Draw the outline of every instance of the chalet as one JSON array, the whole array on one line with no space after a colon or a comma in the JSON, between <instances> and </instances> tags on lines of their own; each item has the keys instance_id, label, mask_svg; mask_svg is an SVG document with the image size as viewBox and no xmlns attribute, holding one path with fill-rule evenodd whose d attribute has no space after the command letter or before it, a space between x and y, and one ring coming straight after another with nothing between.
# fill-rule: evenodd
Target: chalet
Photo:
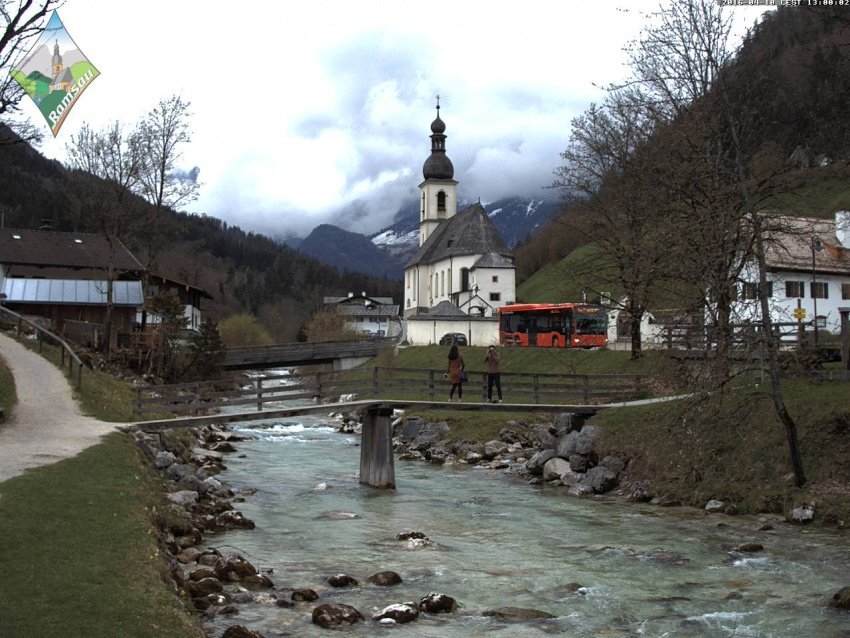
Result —
<instances>
[{"instance_id":1,"label":"chalet","mask_svg":"<svg viewBox=\"0 0 850 638\"><path fill-rule=\"evenodd\" d=\"M392 297L368 297L364 291L359 295L349 292L347 296L341 297L326 297L322 300L326 306L334 308L345 318L347 325L357 332L371 338L382 337L395 338L400 336L402 332L402 325L400 320L398 304L394 304Z\"/></svg>"},{"instance_id":2,"label":"chalet","mask_svg":"<svg viewBox=\"0 0 850 638\"><path fill-rule=\"evenodd\" d=\"M767 232L765 261L771 321L775 323L792 323L799 314L809 330L813 330L815 317L819 329L835 334L840 333L840 317L838 308L850 306L850 211L835 212L834 219L824 219L789 216L778 218L778 223L770 225L777 230ZM758 269L751 263L742 272L736 309L743 319L754 319L758 317L757 301Z\"/></svg>"},{"instance_id":3,"label":"chalet","mask_svg":"<svg viewBox=\"0 0 850 638\"><path fill-rule=\"evenodd\" d=\"M212 299L211 295L201 288L196 286L157 274L149 274L147 278L146 295L146 305L153 298L161 294L171 294L176 296L184 309L185 324L186 330L197 332L200 328L201 320L201 298ZM137 309L136 318L136 324L143 327L160 324L163 318L144 307Z\"/></svg>"},{"instance_id":4,"label":"chalet","mask_svg":"<svg viewBox=\"0 0 850 638\"><path fill-rule=\"evenodd\" d=\"M47 229L0 229L0 301L10 309L21 314L40 318L49 323L52 330L83 345L94 345L101 342L111 305L111 344L118 345L118 334L138 331L143 325L158 324L158 316L145 311L145 303L154 295L166 290L176 295L185 307L188 329L197 330L200 325L200 299L209 295L200 288L157 275L147 275L144 267L121 241L98 234L60 232ZM145 295L146 279L150 282Z\"/></svg>"},{"instance_id":5,"label":"chalet","mask_svg":"<svg viewBox=\"0 0 850 638\"><path fill-rule=\"evenodd\" d=\"M431 125L432 152L423 165L424 181L420 183L420 248L408 263L404 273L404 315L408 320L408 330L412 343L430 343L435 329L419 330L418 321L430 322L439 321L441 316L456 317L452 322L472 317L489 319L493 325L484 330L488 344L497 333L496 320L497 308L515 301L515 268L512 254L502 239L484 207L479 202L457 212L457 184L452 163L445 153L445 125L440 117L437 103L437 116ZM445 314L446 303L461 311ZM446 332L460 331L447 323L444 327ZM442 308L438 315L433 312L438 307Z\"/></svg>"},{"instance_id":6,"label":"chalet","mask_svg":"<svg viewBox=\"0 0 850 638\"><path fill-rule=\"evenodd\" d=\"M112 305L112 325L116 331L132 329L137 308L143 304L143 266L121 242L96 234L59 232L50 230L2 229L0 233L0 288L6 306L18 313L42 317L50 321L53 330L66 335L76 335L83 342L96 340L93 332L82 338L87 326L101 327L105 324L108 305ZM108 293L111 278L111 294Z\"/></svg>"}]
</instances>

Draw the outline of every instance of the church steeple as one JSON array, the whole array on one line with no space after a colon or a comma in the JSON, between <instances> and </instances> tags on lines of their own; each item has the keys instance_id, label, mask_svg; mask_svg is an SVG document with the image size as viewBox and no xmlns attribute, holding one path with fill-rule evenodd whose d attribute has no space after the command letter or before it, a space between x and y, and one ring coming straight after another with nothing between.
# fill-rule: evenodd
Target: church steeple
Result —
<instances>
[{"instance_id":1,"label":"church steeple","mask_svg":"<svg viewBox=\"0 0 850 638\"><path fill-rule=\"evenodd\" d=\"M446 136L444 133L446 128L445 123L441 120L440 115L439 95L438 94L436 108L437 112L436 119L432 122L431 127L432 135L430 136L432 141L431 155L428 157L423 166L423 177L426 179L452 179L454 171L452 163L446 154L446 148L445 144Z\"/></svg>"},{"instance_id":2,"label":"church steeple","mask_svg":"<svg viewBox=\"0 0 850 638\"><path fill-rule=\"evenodd\" d=\"M456 192L457 182L453 178L454 170L451 160L446 156L445 141L445 124L440 117L439 94L437 100L437 115L431 126L431 153L423 165L423 174L424 180L420 185L421 198L420 221L420 245L424 244L427 239L442 222L456 214Z\"/></svg>"}]
</instances>

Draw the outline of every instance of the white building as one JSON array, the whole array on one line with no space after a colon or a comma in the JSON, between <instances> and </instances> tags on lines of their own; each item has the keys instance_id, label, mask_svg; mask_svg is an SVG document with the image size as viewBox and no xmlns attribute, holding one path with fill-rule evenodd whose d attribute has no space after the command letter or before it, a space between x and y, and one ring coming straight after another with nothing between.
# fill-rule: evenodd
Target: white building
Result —
<instances>
[{"instance_id":1,"label":"white building","mask_svg":"<svg viewBox=\"0 0 850 638\"><path fill-rule=\"evenodd\" d=\"M502 239L483 206L479 202L457 212L457 184L452 163L446 155L445 142L445 125L440 118L438 103L436 119L431 124L432 150L423 167L424 180L420 185L420 248L406 266L404 274L404 317L439 321L439 316L447 317L446 303L456 307L460 312L452 312L455 322L465 317L488 318L493 325L485 330L487 342L497 333L496 308L515 301L515 268L512 254ZM409 322L408 329L412 341L432 343L431 337L420 336ZM432 325L429 332L438 339L440 330ZM432 315L433 308L441 304L441 312Z\"/></svg>"},{"instance_id":2,"label":"white building","mask_svg":"<svg viewBox=\"0 0 850 638\"><path fill-rule=\"evenodd\" d=\"M810 331L813 318L817 315L819 328L835 334L840 332L839 307L850 307L850 211L838 211L833 220L799 217L783 217L777 226L778 230L766 237L766 260L769 302L772 322L796 322L795 309L799 308L805 312L804 322ZM742 319L755 319L760 315L756 301L758 271L755 264L751 264L742 272L736 309Z\"/></svg>"},{"instance_id":3,"label":"white building","mask_svg":"<svg viewBox=\"0 0 850 638\"><path fill-rule=\"evenodd\" d=\"M402 328L398 305L393 303L392 297L369 297L364 291L359 295L350 292L344 297L325 297L323 303L328 307L334 308L345 318L345 322L350 328L368 338L396 338L401 336Z\"/></svg>"}]
</instances>

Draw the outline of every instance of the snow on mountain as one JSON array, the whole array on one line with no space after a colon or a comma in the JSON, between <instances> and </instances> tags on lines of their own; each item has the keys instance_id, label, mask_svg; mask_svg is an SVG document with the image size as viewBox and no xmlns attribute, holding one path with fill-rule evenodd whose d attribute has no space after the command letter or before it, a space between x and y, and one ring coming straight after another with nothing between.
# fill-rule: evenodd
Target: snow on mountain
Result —
<instances>
[{"instance_id":1,"label":"snow on mountain","mask_svg":"<svg viewBox=\"0 0 850 638\"><path fill-rule=\"evenodd\" d=\"M410 200L401 207L393 224L370 236L353 233L328 225L319 226L302 242L299 248L325 262L347 270L400 278L401 269L415 253L419 246L419 204L417 200ZM482 203L508 246L512 248L557 212L558 202L538 199L517 197ZM470 202L459 202L458 209L463 210Z\"/></svg>"}]
</instances>

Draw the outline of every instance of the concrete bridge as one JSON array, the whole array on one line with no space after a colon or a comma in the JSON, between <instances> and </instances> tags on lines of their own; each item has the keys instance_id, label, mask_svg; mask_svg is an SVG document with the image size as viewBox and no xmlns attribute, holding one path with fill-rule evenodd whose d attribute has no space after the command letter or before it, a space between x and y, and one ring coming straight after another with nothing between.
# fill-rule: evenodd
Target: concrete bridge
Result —
<instances>
[{"instance_id":1,"label":"concrete bridge","mask_svg":"<svg viewBox=\"0 0 850 638\"><path fill-rule=\"evenodd\" d=\"M377 399L315 404L268 410L186 417L138 422L126 428L152 432L185 427L194 427L219 423L282 418L311 414L323 414L363 410L363 423L360 465L360 483L383 489L395 489L394 459L392 444L392 410L414 408L422 410L483 411L501 412L570 413L592 415L601 410L676 399L680 397L666 397L664 398L597 405L531 404L496 404L484 402L459 403L455 402L410 400L385 400Z\"/></svg>"},{"instance_id":2,"label":"concrete bridge","mask_svg":"<svg viewBox=\"0 0 850 638\"><path fill-rule=\"evenodd\" d=\"M396 342L392 340L375 339L377 340L342 342L321 342L287 343L268 346L257 346L225 349L224 354L223 367L232 370L243 370L331 363L335 370L348 370L356 367L378 354L381 349Z\"/></svg>"}]
</instances>

